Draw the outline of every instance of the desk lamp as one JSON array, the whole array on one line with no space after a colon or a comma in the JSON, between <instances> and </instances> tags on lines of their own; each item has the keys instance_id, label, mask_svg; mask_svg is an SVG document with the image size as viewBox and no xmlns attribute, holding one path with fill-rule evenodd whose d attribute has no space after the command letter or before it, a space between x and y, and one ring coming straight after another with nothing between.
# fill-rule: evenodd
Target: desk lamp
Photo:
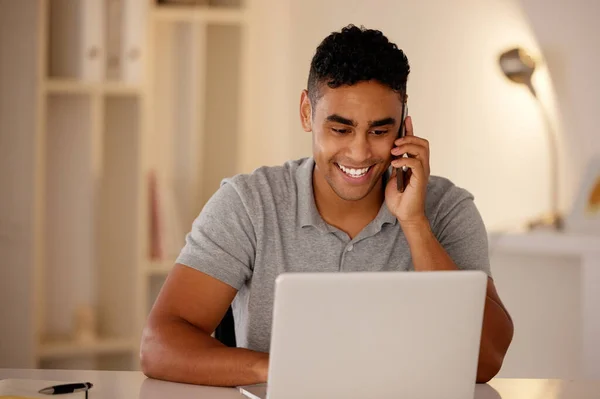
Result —
<instances>
[{"instance_id":1,"label":"desk lamp","mask_svg":"<svg viewBox=\"0 0 600 399\"><path fill-rule=\"evenodd\" d=\"M528 222L528 229L549 228L553 230L562 230L563 226L563 218L559 212L558 207L559 179L558 172L558 153L556 137L553 131L552 124L549 118L547 111L538 97L532 82L532 76L536 67L535 61L521 48L512 48L502 53L499 58L499 64L502 71L507 78L516 83L525 85L532 94L541 110L545 125L549 143L550 155L549 153L550 169L550 210L547 214Z\"/></svg>"}]
</instances>

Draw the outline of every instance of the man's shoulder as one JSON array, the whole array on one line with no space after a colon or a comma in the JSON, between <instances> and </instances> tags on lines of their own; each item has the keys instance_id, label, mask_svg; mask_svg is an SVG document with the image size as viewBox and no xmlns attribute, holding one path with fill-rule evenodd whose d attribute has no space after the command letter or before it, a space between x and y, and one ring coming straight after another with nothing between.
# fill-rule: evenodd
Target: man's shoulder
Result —
<instances>
[{"instance_id":1,"label":"man's shoulder","mask_svg":"<svg viewBox=\"0 0 600 399\"><path fill-rule=\"evenodd\" d=\"M242 173L226 178L221 181L221 186L228 184L232 186L238 194L243 200L259 200L263 202L267 200L275 201L295 194L297 190L297 181L299 169L307 165L310 160L309 158L300 158L302 159L290 160L280 165L266 166L259 167L249 173Z\"/></svg>"},{"instance_id":2,"label":"man's shoulder","mask_svg":"<svg viewBox=\"0 0 600 399\"><path fill-rule=\"evenodd\" d=\"M459 186L449 179L445 177L432 175L429 179L427 190L427 200L426 206L429 212L436 213L448 211L458 204L466 200L473 201L474 197L472 193L466 189Z\"/></svg>"}]
</instances>

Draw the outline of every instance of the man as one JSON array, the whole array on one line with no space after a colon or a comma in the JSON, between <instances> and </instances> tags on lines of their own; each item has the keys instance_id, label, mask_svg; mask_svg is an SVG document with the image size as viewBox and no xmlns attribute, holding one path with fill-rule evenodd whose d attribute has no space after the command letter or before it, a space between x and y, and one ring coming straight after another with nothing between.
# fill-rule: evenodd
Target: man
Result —
<instances>
[{"instance_id":1,"label":"man","mask_svg":"<svg viewBox=\"0 0 600 399\"><path fill-rule=\"evenodd\" d=\"M208 202L195 222L175 266L166 281L149 316L141 347L141 361L144 374L154 378L205 385L231 386L258 383L267 381L274 282L278 274L289 271L333 271L382 270L413 271L477 269L490 274L486 230L470 194L442 177L430 176L429 142L414 135L412 118L406 117L406 138L397 139L409 68L406 56L380 32L349 26L323 40L312 59L307 89L301 93L300 116L304 130L313 134L313 157L289 162L281 166L260 168L248 175L238 175L226 180ZM512 320L498 296L491 276L488 282L477 381L486 382L499 371L513 334ZM238 348L229 348L210 336L233 301ZM404 166L412 172L404 193L398 192L394 170Z\"/></svg>"}]
</instances>

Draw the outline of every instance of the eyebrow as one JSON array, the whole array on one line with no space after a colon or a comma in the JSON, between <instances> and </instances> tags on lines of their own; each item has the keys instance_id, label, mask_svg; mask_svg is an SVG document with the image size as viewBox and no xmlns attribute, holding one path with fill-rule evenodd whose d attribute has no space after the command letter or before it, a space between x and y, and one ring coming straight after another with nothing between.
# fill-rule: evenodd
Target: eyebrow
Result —
<instances>
[{"instance_id":1,"label":"eyebrow","mask_svg":"<svg viewBox=\"0 0 600 399\"><path fill-rule=\"evenodd\" d=\"M351 126L356 127L356 122L350 119L348 119L336 114L334 114L327 116L327 120L329 121Z\"/></svg>"},{"instance_id":2,"label":"eyebrow","mask_svg":"<svg viewBox=\"0 0 600 399\"><path fill-rule=\"evenodd\" d=\"M345 125L356 127L357 123L354 121L336 114L331 114L326 119L331 122L339 123ZM397 121L393 118L389 117L382 119L378 120L369 122L369 126L370 128L396 124L394 123Z\"/></svg>"},{"instance_id":3,"label":"eyebrow","mask_svg":"<svg viewBox=\"0 0 600 399\"><path fill-rule=\"evenodd\" d=\"M395 124L396 120L393 118L390 117L375 121L369 123L369 127L378 127Z\"/></svg>"}]
</instances>

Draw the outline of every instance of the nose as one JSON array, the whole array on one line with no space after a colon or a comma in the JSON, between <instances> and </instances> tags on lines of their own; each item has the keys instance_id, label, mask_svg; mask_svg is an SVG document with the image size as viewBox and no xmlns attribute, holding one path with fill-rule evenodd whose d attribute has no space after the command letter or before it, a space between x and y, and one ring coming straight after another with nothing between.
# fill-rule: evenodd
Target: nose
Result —
<instances>
[{"instance_id":1,"label":"nose","mask_svg":"<svg viewBox=\"0 0 600 399\"><path fill-rule=\"evenodd\" d=\"M361 134L355 134L349 144L350 156L353 161L359 164L371 158L372 155L371 150L371 146L369 141L365 135Z\"/></svg>"}]
</instances>

